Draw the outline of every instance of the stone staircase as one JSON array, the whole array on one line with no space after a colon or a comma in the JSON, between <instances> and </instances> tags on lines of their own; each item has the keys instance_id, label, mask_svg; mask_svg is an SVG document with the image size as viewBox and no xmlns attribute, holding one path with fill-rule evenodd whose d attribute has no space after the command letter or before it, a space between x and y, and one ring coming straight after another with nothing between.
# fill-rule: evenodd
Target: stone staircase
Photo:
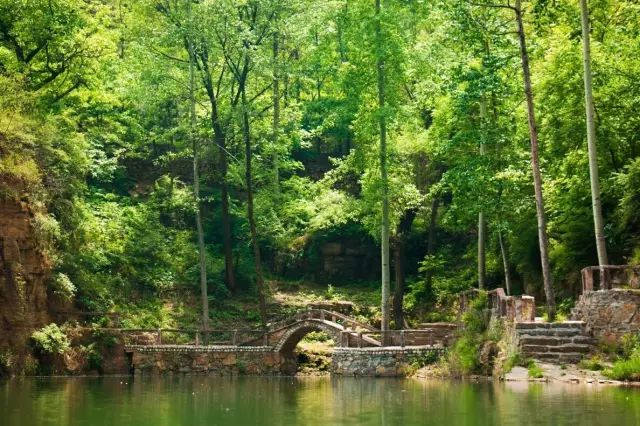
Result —
<instances>
[{"instance_id":1,"label":"stone staircase","mask_svg":"<svg viewBox=\"0 0 640 426\"><path fill-rule=\"evenodd\" d=\"M584 321L568 321L560 323L524 322L516 323L515 329L520 351L524 357L546 362L561 364L576 364L594 349L595 340L586 332Z\"/></svg>"}]
</instances>

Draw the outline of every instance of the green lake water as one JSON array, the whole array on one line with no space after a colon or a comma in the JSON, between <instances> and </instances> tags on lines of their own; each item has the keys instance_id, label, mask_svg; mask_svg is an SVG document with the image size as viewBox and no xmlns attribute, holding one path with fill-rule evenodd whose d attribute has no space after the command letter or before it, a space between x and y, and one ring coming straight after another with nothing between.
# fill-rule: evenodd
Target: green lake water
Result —
<instances>
[{"instance_id":1,"label":"green lake water","mask_svg":"<svg viewBox=\"0 0 640 426\"><path fill-rule=\"evenodd\" d=\"M475 383L389 379L356 378L164 377L133 378L129 377L104 377L100 378L25 378L0 382L0 426L60 425L328 425L640 425L640 389L582 385L507 383Z\"/></svg>"}]
</instances>

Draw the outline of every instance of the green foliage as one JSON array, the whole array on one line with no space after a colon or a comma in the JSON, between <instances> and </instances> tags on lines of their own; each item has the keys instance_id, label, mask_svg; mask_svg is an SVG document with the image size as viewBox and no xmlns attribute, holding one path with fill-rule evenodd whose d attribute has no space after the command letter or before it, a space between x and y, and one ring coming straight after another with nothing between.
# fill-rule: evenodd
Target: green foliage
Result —
<instances>
[{"instance_id":1,"label":"green foliage","mask_svg":"<svg viewBox=\"0 0 640 426\"><path fill-rule=\"evenodd\" d=\"M471 301L467 310L462 314L462 327L461 332L452 349L448 354L449 370L464 375L478 373L482 367L479 359L480 351L483 345L488 339L486 333L489 323L489 318L487 312L487 305L488 297L486 292L478 292L475 298Z\"/></svg>"},{"instance_id":2,"label":"green foliage","mask_svg":"<svg viewBox=\"0 0 640 426\"><path fill-rule=\"evenodd\" d=\"M566 318L570 317L572 309L574 308L575 304L575 299L568 297L560 301L557 305L557 315Z\"/></svg>"},{"instance_id":3,"label":"green foliage","mask_svg":"<svg viewBox=\"0 0 640 426\"><path fill-rule=\"evenodd\" d=\"M323 332L311 332L306 335L305 336L303 340L306 342L320 342L325 343L329 342L333 343L330 336L327 333Z\"/></svg>"},{"instance_id":4,"label":"green foliage","mask_svg":"<svg viewBox=\"0 0 640 426\"><path fill-rule=\"evenodd\" d=\"M71 299L75 296L76 292L76 288L67 275L63 273L57 273L52 279L51 284L54 294L61 296L67 299Z\"/></svg>"},{"instance_id":5,"label":"green foliage","mask_svg":"<svg viewBox=\"0 0 640 426\"><path fill-rule=\"evenodd\" d=\"M423 367L435 364L441 358L439 353L435 351L431 351L423 354L419 356L412 359L409 364L408 369L405 373L408 376L410 376Z\"/></svg>"},{"instance_id":6,"label":"green foliage","mask_svg":"<svg viewBox=\"0 0 640 426\"><path fill-rule=\"evenodd\" d=\"M540 366L537 365L534 361L530 361L527 367L528 369L528 377L535 379L539 379L544 377L544 375L543 371Z\"/></svg>"},{"instance_id":7,"label":"green foliage","mask_svg":"<svg viewBox=\"0 0 640 426\"><path fill-rule=\"evenodd\" d=\"M618 353L620 357L625 358L630 358L635 353L640 351L640 334L634 333L629 334L625 334L620 340L620 344L618 349Z\"/></svg>"},{"instance_id":8,"label":"green foliage","mask_svg":"<svg viewBox=\"0 0 640 426\"><path fill-rule=\"evenodd\" d=\"M512 10L455 2L384 2L382 13L382 42L376 41L373 5L367 1L319 2L262 0L202 2L39 0L6 0L0 8L0 197L28 201L37 242L53 265L52 291L73 300L81 309L122 312L130 325L158 326L192 322L198 306L199 261L195 221L193 158L197 154L206 257L208 296L214 321L255 320L254 310L245 311L234 302L254 302L256 292L246 209L247 197L241 120L243 107L249 110L257 230L267 276L319 280L324 265L318 242L356 240L371 255L356 262L367 265L378 257L381 217L377 120L383 115L388 125L388 160L392 236L406 238L407 294L403 305L416 321L450 319L453 295L476 285L477 219L481 210L488 220L487 271L490 287L502 285L504 277L498 234L503 238L516 295L525 289L539 295L541 279L534 204L532 197L526 112L523 107L517 40L512 31ZM568 316L581 267L597 263L593 238L585 138L579 26L575 4L562 0L524 14L539 124L541 159L555 281L561 298L559 313ZM638 58L640 12L632 0L592 4L593 67L603 208L611 263L640 262L640 169L637 112L640 108L640 62ZM357 299L361 316L375 320L380 300L373 285L361 287L354 281L371 279L378 273L368 266L362 277L334 277L324 297ZM233 295L225 285L222 182L229 188L232 252L239 286ZM385 58L387 106L378 109L375 60ZM195 117L190 114L188 41L197 53L194 84ZM238 71L246 58L247 104L240 108ZM470 334L483 334L480 318L467 318ZM279 82L279 124L274 117L274 77ZM459 350L470 360L474 338L468 337ZM408 211L416 214L404 234L398 228ZM224 135L225 151L219 145L218 135ZM216 95L214 120L211 93ZM230 163L221 165L223 151Z\"/></svg>"},{"instance_id":9,"label":"green foliage","mask_svg":"<svg viewBox=\"0 0 640 426\"><path fill-rule=\"evenodd\" d=\"M325 294L327 299L330 300L337 300L341 298L340 294L336 291L334 286L328 283L327 288L327 289Z\"/></svg>"},{"instance_id":10,"label":"green foliage","mask_svg":"<svg viewBox=\"0 0 640 426\"><path fill-rule=\"evenodd\" d=\"M503 372L506 373L510 372L515 366L525 365L524 359L522 357L521 353L517 352L514 352L507 357L502 366Z\"/></svg>"},{"instance_id":11,"label":"green foliage","mask_svg":"<svg viewBox=\"0 0 640 426\"><path fill-rule=\"evenodd\" d=\"M9 348L0 352L0 372L2 375L6 375L11 372L16 362L16 356Z\"/></svg>"},{"instance_id":12,"label":"green foliage","mask_svg":"<svg viewBox=\"0 0 640 426\"><path fill-rule=\"evenodd\" d=\"M35 332L31 336L36 348L37 349L45 353L58 354L62 354L70 348L70 341L65 332L58 327L56 323L52 323Z\"/></svg>"},{"instance_id":13,"label":"green foliage","mask_svg":"<svg viewBox=\"0 0 640 426\"><path fill-rule=\"evenodd\" d=\"M578 367L584 369L592 371L600 371L605 368L604 361L600 356L596 355L589 358L584 359L579 362Z\"/></svg>"},{"instance_id":14,"label":"green foliage","mask_svg":"<svg viewBox=\"0 0 640 426\"><path fill-rule=\"evenodd\" d=\"M620 351L620 358L614 362L612 366L603 370L605 376L615 380L636 381L640 381L640 340L638 335L628 335L623 338L619 349Z\"/></svg>"}]
</instances>

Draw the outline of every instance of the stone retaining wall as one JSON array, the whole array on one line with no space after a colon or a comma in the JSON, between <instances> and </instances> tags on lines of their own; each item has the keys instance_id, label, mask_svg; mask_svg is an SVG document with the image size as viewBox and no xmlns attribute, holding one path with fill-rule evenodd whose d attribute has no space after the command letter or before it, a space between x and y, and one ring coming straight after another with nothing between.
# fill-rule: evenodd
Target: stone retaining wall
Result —
<instances>
[{"instance_id":1,"label":"stone retaining wall","mask_svg":"<svg viewBox=\"0 0 640 426\"><path fill-rule=\"evenodd\" d=\"M409 339L405 339L405 345L427 345L433 342L438 342L448 347L455 341L455 337L460 325L456 323L449 323L441 322L439 323L421 323L417 330L426 330L430 332L428 335L417 333L407 333L410 337Z\"/></svg>"},{"instance_id":2,"label":"stone retaining wall","mask_svg":"<svg viewBox=\"0 0 640 426\"><path fill-rule=\"evenodd\" d=\"M607 341L614 342L626 334L640 332L640 290L632 289L612 289L586 292L581 295L572 313L574 319L584 321L587 329L594 337Z\"/></svg>"},{"instance_id":3,"label":"stone retaining wall","mask_svg":"<svg viewBox=\"0 0 640 426\"><path fill-rule=\"evenodd\" d=\"M335 348L332 358L332 365L331 370L333 374L355 376L376 376L399 377L404 376L414 368L418 368L436 361L445 351L443 347L429 346L398 348L397 347L349 348L341 347Z\"/></svg>"},{"instance_id":4,"label":"stone retaining wall","mask_svg":"<svg viewBox=\"0 0 640 426\"><path fill-rule=\"evenodd\" d=\"M292 368L295 372L295 360L288 359L277 352L273 351L272 347L241 347L219 346L205 346L197 347L176 345L174 346L130 346L126 347L127 352L131 353L131 365L135 375L154 374L152 375L171 373L195 374L236 375L240 374L257 375L277 375L290 373Z\"/></svg>"},{"instance_id":5,"label":"stone retaining wall","mask_svg":"<svg viewBox=\"0 0 640 426\"><path fill-rule=\"evenodd\" d=\"M198 347L178 345L146 346L132 346L124 347L130 355L132 371L137 375L178 374L251 375L289 375L296 373L296 360L267 346L257 347L205 346ZM403 347L335 348L332 358L332 373L341 375L362 376L405 376L411 369L435 362L444 352L444 348L439 346L421 346L419 347Z\"/></svg>"}]
</instances>

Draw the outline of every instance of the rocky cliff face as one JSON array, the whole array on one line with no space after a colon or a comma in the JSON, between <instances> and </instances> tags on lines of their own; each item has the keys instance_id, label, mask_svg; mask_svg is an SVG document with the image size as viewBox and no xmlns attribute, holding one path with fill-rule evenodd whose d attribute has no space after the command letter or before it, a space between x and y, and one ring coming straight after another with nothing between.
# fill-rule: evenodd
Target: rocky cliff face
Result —
<instances>
[{"instance_id":1,"label":"rocky cliff face","mask_svg":"<svg viewBox=\"0 0 640 426\"><path fill-rule=\"evenodd\" d=\"M47 310L47 291L46 284L51 267L50 262L38 247L32 222L33 214L27 202L10 199L0 199L0 373L18 371L24 367L28 357L28 340L33 330L39 328L48 323L50 319Z\"/></svg>"}]
</instances>

